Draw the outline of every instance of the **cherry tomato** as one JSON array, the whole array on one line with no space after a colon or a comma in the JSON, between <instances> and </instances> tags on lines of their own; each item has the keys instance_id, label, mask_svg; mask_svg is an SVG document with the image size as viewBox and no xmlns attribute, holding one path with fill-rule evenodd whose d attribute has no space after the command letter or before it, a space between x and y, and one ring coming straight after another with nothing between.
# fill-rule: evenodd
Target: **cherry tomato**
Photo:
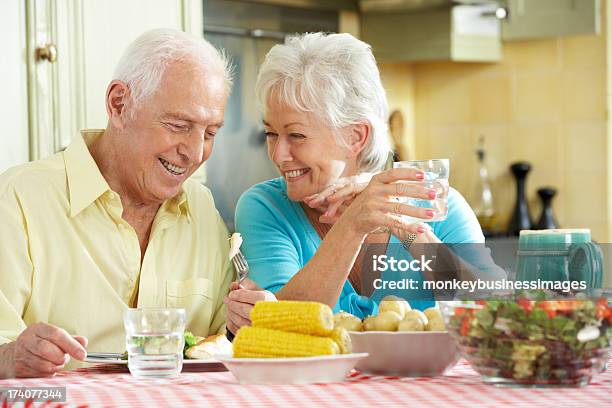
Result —
<instances>
[{"instance_id":1,"label":"cherry tomato","mask_svg":"<svg viewBox=\"0 0 612 408\"><path fill-rule=\"evenodd\" d=\"M519 306L528 314L532 311L534 302L526 298L520 297L516 301Z\"/></svg>"},{"instance_id":2,"label":"cherry tomato","mask_svg":"<svg viewBox=\"0 0 612 408\"><path fill-rule=\"evenodd\" d=\"M610 311L607 304L607 300L604 298L600 298L596 306L596 315L598 319L603 318L605 319L609 315Z\"/></svg>"},{"instance_id":3,"label":"cherry tomato","mask_svg":"<svg viewBox=\"0 0 612 408\"><path fill-rule=\"evenodd\" d=\"M542 309L545 310L549 318L554 318L556 315L557 302L553 301L542 301L538 303L537 307Z\"/></svg>"}]
</instances>

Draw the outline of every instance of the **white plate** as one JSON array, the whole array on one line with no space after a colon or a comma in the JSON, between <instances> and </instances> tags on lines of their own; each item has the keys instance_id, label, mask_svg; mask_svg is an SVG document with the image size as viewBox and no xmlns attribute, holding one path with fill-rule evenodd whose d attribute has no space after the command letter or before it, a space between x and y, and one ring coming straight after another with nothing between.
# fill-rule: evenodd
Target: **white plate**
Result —
<instances>
[{"instance_id":1,"label":"white plate","mask_svg":"<svg viewBox=\"0 0 612 408\"><path fill-rule=\"evenodd\" d=\"M219 357L219 359L236 378L240 383L263 384L295 384L322 383L343 381L348 373L353 369L358 360L367 357L369 353L355 353L351 354L288 358L227 358Z\"/></svg>"},{"instance_id":2,"label":"white plate","mask_svg":"<svg viewBox=\"0 0 612 408\"><path fill-rule=\"evenodd\" d=\"M211 367L212 368L221 365L220 358L229 358L229 355L220 355L214 358L204 359L183 359L183 370L187 369L191 370L194 369ZM128 361L123 359L107 358L100 358L86 357L85 362L97 364L104 364L127 365Z\"/></svg>"}]
</instances>

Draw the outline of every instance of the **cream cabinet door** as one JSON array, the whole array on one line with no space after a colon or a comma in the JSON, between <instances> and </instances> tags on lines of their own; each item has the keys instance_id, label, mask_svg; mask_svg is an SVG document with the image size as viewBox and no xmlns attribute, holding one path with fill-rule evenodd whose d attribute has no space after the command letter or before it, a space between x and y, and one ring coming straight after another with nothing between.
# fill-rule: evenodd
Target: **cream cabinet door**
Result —
<instances>
[{"instance_id":1,"label":"cream cabinet door","mask_svg":"<svg viewBox=\"0 0 612 408\"><path fill-rule=\"evenodd\" d=\"M154 28L176 28L202 36L202 6L200 0L27 0L29 73L30 156L31 160L47 156L65 148L81 128L106 128L105 92L117 62L128 44L145 31Z\"/></svg>"},{"instance_id":2,"label":"cream cabinet door","mask_svg":"<svg viewBox=\"0 0 612 408\"><path fill-rule=\"evenodd\" d=\"M4 39L0 61L0 89L2 89L2 96L0 100L0 174L8 168L28 161L29 155L28 147L27 80L25 12L25 5L23 1L12 0L8 1L0 1L0 33Z\"/></svg>"},{"instance_id":3,"label":"cream cabinet door","mask_svg":"<svg viewBox=\"0 0 612 408\"><path fill-rule=\"evenodd\" d=\"M503 0L500 4L506 7L509 16L502 23L502 39L507 40L552 37L585 34L598 34L600 30L600 0Z\"/></svg>"}]
</instances>

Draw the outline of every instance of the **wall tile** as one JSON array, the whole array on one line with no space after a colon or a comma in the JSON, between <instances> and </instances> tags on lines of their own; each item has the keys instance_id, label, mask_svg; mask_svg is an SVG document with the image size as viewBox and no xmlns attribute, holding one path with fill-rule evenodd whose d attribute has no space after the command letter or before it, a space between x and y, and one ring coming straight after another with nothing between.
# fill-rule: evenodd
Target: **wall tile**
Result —
<instances>
[{"instance_id":1,"label":"wall tile","mask_svg":"<svg viewBox=\"0 0 612 408\"><path fill-rule=\"evenodd\" d=\"M548 71L558 69L561 65L561 47L559 39L543 39L539 40L517 41L504 43L504 51L509 51L507 57L511 58L508 62L515 70L520 72L533 71Z\"/></svg>"},{"instance_id":2,"label":"wall tile","mask_svg":"<svg viewBox=\"0 0 612 408\"><path fill-rule=\"evenodd\" d=\"M526 74L518 73L514 79L515 83L513 111L514 113L514 120L518 122L531 122L535 121L542 122L558 121L562 116L562 107L560 85L560 74L553 72L548 74L532 73Z\"/></svg>"},{"instance_id":3,"label":"wall tile","mask_svg":"<svg viewBox=\"0 0 612 408\"><path fill-rule=\"evenodd\" d=\"M469 82L471 122L475 124L485 124L506 123L512 116L511 89L510 74L493 75L472 77Z\"/></svg>"},{"instance_id":4,"label":"wall tile","mask_svg":"<svg viewBox=\"0 0 612 408\"><path fill-rule=\"evenodd\" d=\"M605 66L606 52L606 44L604 35L598 35L569 36L561 39L562 61L563 68L576 70L589 69L596 69Z\"/></svg>"},{"instance_id":5,"label":"wall tile","mask_svg":"<svg viewBox=\"0 0 612 408\"><path fill-rule=\"evenodd\" d=\"M605 120L606 116L606 76L605 69L585 69L573 71L563 71L561 78L563 109L564 120Z\"/></svg>"},{"instance_id":6,"label":"wall tile","mask_svg":"<svg viewBox=\"0 0 612 408\"><path fill-rule=\"evenodd\" d=\"M585 123L568 123L563 130L563 136L566 147L565 152L565 171L570 172L591 171L603 174L607 173L607 128L605 122L587 122Z\"/></svg>"}]
</instances>

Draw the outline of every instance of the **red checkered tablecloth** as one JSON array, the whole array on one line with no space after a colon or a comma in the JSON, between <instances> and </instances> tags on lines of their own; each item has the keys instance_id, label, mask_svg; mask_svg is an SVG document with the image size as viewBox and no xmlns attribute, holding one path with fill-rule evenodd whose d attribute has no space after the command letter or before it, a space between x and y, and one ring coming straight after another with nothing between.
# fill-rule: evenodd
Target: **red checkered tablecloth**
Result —
<instances>
[{"instance_id":1,"label":"red checkered tablecloth","mask_svg":"<svg viewBox=\"0 0 612 408\"><path fill-rule=\"evenodd\" d=\"M431 378L409 378L370 376L354 371L344 382L325 384L299 385L240 385L230 372L183 372L179 377L171 379L135 379L122 366L99 366L60 373L54 377L42 379L16 379L0 381L0 387L22 387L67 386L67 402L63 404L25 404L26 406L63 407L149 407L160 406L183 407L212 407L229 406L252 407L332 407L447 406L472 408L477 407L498 407L502 405L552 407L584 406L593 407L612 406L612 358L608 365L608 370L594 377L588 386L581 388L552 388L544 389L522 388L500 388L484 384L464 360L444 376ZM0 406L4 408L13 406L4 401Z\"/></svg>"}]
</instances>

